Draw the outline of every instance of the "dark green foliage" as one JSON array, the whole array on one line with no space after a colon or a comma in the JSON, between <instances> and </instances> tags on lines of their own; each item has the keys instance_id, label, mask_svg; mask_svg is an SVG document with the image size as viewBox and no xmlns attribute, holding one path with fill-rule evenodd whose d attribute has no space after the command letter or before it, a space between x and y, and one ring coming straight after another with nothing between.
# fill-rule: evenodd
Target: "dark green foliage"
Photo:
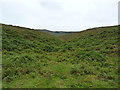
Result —
<instances>
[{"instance_id":1,"label":"dark green foliage","mask_svg":"<svg viewBox=\"0 0 120 90\"><path fill-rule=\"evenodd\" d=\"M2 35L3 39L2 44L3 42L3 62L3 78L2 76L3 82L3 87L6 88L118 88L118 74L120 73L118 69L118 57L119 59L118 52L118 42L119 44L118 35L118 28L117 26L109 27L95 28L86 30L81 32L71 33L63 33L62 31L62 34L49 32L50 33L48 33L41 31L25 28L14 26L6 25L2 25L3 27L3 33Z\"/></svg>"}]
</instances>

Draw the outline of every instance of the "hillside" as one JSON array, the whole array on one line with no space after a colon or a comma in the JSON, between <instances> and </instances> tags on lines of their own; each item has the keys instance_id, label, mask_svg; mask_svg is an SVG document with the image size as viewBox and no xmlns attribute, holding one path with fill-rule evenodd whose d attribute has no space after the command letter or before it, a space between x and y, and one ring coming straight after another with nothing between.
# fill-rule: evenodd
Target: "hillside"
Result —
<instances>
[{"instance_id":1,"label":"hillside","mask_svg":"<svg viewBox=\"0 0 120 90\"><path fill-rule=\"evenodd\" d=\"M39 30L41 31L51 35L58 36L56 37L63 36L64 35L74 33L72 32L68 32L60 31L56 31L44 30Z\"/></svg>"},{"instance_id":2,"label":"hillside","mask_svg":"<svg viewBox=\"0 0 120 90\"><path fill-rule=\"evenodd\" d=\"M61 33L49 32L37 30L26 28L16 26L6 25L2 24L2 35L3 39L2 41L3 45L2 49L3 57L2 66L3 64L3 88L117 88L119 87L118 80L118 75L120 71L118 71L118 57L119 59L118 52L118 42L119 44L118 35L118 26L105 27L95 28L90 29L79 32L67 33L62 32L62 35Z\"/></svg>"}]
</instances>

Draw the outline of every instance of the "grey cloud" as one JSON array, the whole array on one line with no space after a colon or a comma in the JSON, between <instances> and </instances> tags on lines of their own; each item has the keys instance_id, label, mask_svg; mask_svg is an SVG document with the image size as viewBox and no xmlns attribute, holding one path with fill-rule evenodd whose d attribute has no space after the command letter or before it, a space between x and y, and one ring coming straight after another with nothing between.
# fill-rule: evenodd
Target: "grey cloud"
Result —
<instances>
[{"instance_id":1,"label":"grey cloud","mask_svg":"<svg viewBox=\"0 0 120 90\"><path fill-rule=\"evenodd\" d=\"M44 8L50 10L60 10L61 8L61 3L55 2L40 2L40 5Z\"/></svg>"}]
</instances>

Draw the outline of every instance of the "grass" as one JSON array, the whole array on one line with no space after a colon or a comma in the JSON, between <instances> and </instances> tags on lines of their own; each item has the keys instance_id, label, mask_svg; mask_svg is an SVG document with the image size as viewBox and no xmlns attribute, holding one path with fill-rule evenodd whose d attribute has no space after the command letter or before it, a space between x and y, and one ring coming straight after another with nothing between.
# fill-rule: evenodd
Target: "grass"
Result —
<instances>
[{"instance_id":1,"label":"grass","mask_svg":"<svg viewBox=\"0 0 120 90\"><path fill-rule=\"evenodd\" d=\"M2 54L3 73L2 71L3 77L2 76L3 84L3 88L117 88L119 87L118 74L119 74L118 69L118 57L119 59L118 52L118 26L104 27L90 29L80 32L60 34L50 34L46 32L36 30L27 28L20 27L16 26L6 25L2 24L2 36L3 40L2 41L3 45L2 50L3 56Z\"/></svg>"}]
</instances>

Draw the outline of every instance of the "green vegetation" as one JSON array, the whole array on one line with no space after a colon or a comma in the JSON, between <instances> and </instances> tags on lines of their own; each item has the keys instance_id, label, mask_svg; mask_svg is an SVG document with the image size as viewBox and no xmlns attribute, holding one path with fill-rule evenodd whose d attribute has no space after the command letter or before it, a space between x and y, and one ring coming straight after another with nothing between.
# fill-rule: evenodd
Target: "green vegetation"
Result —
<instances>
[{"instance_id":1,"label":"green vegetation","mask_svg":"<svg viewBox=\"0 0 120 90\"><path fill-rule=\"evenodd\" d=\"M3 46L2 52L3 54L3 58L2 62L3 66L3 88L115 88L119 87L118 75L120 71L118 71L118 57L119 59L118 52L118 26L106 27L96 28L90 29L80 32L76 32L67 34L67 33L59 35L55 34L50 34L46 32L31 29L14 26L6 25L2 25L3 29L2 33L3 41L2 40Z\"/></svg>"}]
</instances>

